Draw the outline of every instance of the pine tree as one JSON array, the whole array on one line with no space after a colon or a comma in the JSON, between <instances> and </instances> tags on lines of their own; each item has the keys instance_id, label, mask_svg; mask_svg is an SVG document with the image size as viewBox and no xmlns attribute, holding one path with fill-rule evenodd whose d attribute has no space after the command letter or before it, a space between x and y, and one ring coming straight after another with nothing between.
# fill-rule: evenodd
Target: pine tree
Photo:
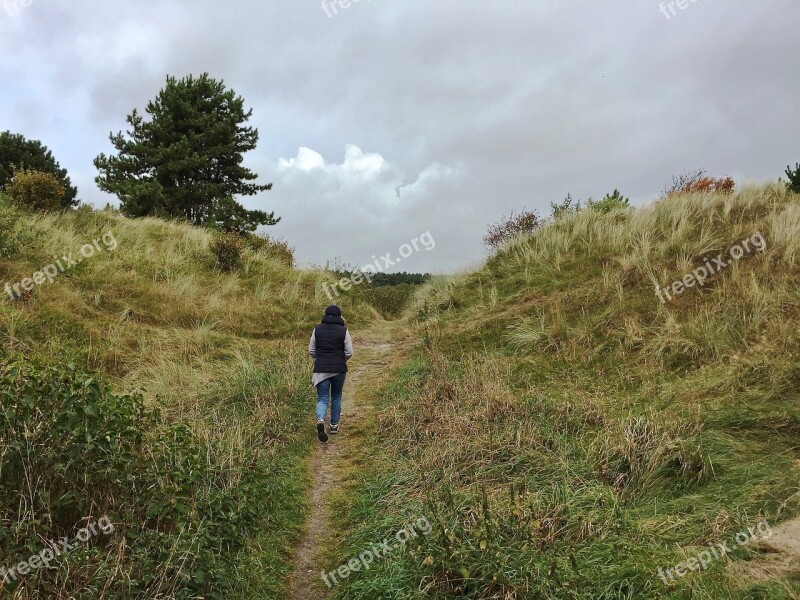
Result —
<instances>
[{"instance_id":1,"label":"pine tree","mask_svg":"<svg viewBox=\"0 0 800 600\"><path fill-rule=\"evenodd\" d=\"M32 170L50 174L54 176L63 189L63 194L60 199L60 207L69 208L78 204L77 195L77 188L72 186L66 169L61 168L59 164L54 158L51 151L38 140L29 140L20 134L13 134L9 131L0 132L0 188L4 188L12 182L15 171Z\"/></svg>"},{"instance_id":2,"label":"pine tree","mask_svg":"<svg viewBox=\"0 0 800 600\"><path fill-rule=\"evenodd\" d=\"M587 208L605 214L620 208L627 208L629 205L629 199L625 197L616 189L611 193L605 195L602 200L596 201L590 198L587 202Z\"/></svg>"},{"instance_id":3,"label":"pine tree","mask_svg":"<svg viewBox=\"0 0 800 600\"><path fill-rule=\"evenodd\" d=\"M206 73L197 78L189 76L180 80L168 76L165 87L145 108L150 120L146 120L135 110L126 118L131 130L109 135L117 154L113 156L100 155L93 161L100 174L95 180L100 188L120 197L122 213L134 217L150 215L185 219L193 224L216 227L232 231L253 231L259 225L272 225L278 222L273 213L245 209L235 200L235 196L248 196L271 189L271 184L261 185L251 183L258 176L242 165L244 152L255 149L258 139L257 129L245 125L253 111L245 111L243 99Z\"/></svg>"},{"instance_id":4,"label":"pine tree","mask_svg":"<svg viewBox=\"0 0 800 600\"><path fill-rule=\"evenodd\" d=\"M787 183L787 188L791 191L795 193L800 193L800 163L797 163L794 171L787 165L786 174L789 180Z\"/></svg>"}]
</instances>

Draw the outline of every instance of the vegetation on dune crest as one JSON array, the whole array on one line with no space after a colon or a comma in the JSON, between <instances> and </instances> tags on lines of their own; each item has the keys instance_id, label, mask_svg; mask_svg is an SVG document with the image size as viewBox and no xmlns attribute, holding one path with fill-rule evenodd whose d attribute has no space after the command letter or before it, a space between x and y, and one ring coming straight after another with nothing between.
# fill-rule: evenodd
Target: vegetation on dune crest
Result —
<instances>
[{"instance_id":1,"label":"vegetation on dune crest","mask_svg":"<svg viewBox=\"0 0 800 600\"><path fill-rule=\"evenodd\" d=\"M451 278L434 278L416 297L412 313L422 341L373 396L379 407L378 432L393 431L391 438L376 433L368 462L340 504L350 534L341 555L350 555L393 532L412 515L427 514L435 530L336 587L334 598L406 598L681 598L795 598L800 590L797 572L783 570L756 581L742 579L730 561L757 561L767 548L760 544L734 546L731 554L685 576L658 574L766 519L773 527L800 514L800 405L798 372L800 296L800 198L781 184L727 191L674 194L644 209L570 211L526 237L515 237L476 271ZM655 285L668 285L755 232L763 234L767 246L728 265L705 282L662 304L654 292Z\"/></svg>"},{"instance_id":2,"label":"vegetation on dune crest","mask_svg":"<svg viewBox=\"0 0 800 600\"><path fill-rule=\"evenodd\" d=\"M785 173L786 173L788 179L787 186L788 190L796 194L800 194L800 163L796 163L795 168L796 169L792 169L791 166L787 166Z\"/></svg>"},{"instance_id":3,"label":"vegetation on dune crest","mask_svg":"<svg viewBox=\"0 0 800 600\"><path fill-rule=\"evenodd\" d=\"M707 192L711 193L732 194L735 188L735 182L732 177L728 176L724 177L708 177L704 169L694 171L690 171L673 177L670 184L666 187L663 194L666 198L675 195L701 193Z\"/></svg>"},{"instance_id":4,"label":"vegetation on dune crest","mask_svg":"<svg viewBox=\"0 0 800 600\"><path fill-rule=\"evenodd\" d=\"M61 208L64 192L64 188L55 176L46 172L27 170L19 170L14 172L13 180L5 186L5 193L11 202L23 209L27 208L44 212L57 210Z\"/></svg>"},{"instance_id":5,"label":"vegetation on dune crest","mask_svg":"<svg viewBox=\"0 0 800 600\"><path fill-rule=\"evenodd\" d=\"M72 185L66 169L61 168L53 156L51 151L38 140L29 140L19 134L13 134L9 131L0 132L0 190L7 187L14 179L15 171L36 171L49 174L55 178L63 189L58 203L61 208L69 208L78 205L77 188Z\"/></svg>"}]
</instances>

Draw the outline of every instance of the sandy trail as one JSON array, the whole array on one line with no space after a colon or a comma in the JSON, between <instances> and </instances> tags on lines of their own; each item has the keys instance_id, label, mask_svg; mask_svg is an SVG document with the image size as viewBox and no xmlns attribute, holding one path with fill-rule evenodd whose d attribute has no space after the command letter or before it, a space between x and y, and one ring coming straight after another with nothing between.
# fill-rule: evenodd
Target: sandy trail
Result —
<instances>
[{"instance_id":1,"label":"sandy trail","mask_svg":"<svg viewBox=\"0 0 800 600\"><path fill-rule=\"evenodd\" d=\"M330 496L340 483L339 478L355 465L359 451L358 434L364 428L371 416L372 407L360 400L363 393L360 387L366 373L384 368L387 362L386 358L391 349L389 323L382 323L362 333L353 332L354 354L344 388L341 423L341 433L337 436L331 436L327 443L316 442L310 461L311 485L308 492L310 509L308 520L293 553L294 571L289 582L289 598L293 600L323 600L329 597L330 591L325 585L321 577L320 549L324 539L332 534L330 519ZM314 435L311 418L309 420L309 435ZM314 410L310 403L309 410Z\"/></svg>"}]
</instances>

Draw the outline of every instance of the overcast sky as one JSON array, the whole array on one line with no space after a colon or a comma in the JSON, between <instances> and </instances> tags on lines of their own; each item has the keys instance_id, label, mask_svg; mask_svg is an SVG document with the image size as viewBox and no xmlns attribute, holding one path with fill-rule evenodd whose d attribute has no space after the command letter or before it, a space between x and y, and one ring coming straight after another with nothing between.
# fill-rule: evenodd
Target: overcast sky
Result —
<instances>
[{"instance_id":1,"label":"overcast sky","mask_svg":"<svg viewBox=\"0 0 800 600\"><path fill-rule=\"evenodd\" d=\"M294 245L301 264L336 258L365 265L429 230L436 248L414 252L394 270L449 272L474 264L484 255L481 240L488 224L523 206L547 214L550 201L601 196L617 187L637 205L652 201L674 173L699 168L743 182L778 178L787 164L800 161L798 0L681 0L684 9L654 0L363 0L359 2L307 0L209 1L83 0L0 0L0 127L44 142L69 172L82 200L100 206L116 199L97 190L93 157L112 152L108 132L124 129L126 114L156 96L168 75L212 74L245 98L261 141L245 162L274 190L243 201L247 207L274 210L283 220L269 231Z\"/></svg>"}]
</instances>

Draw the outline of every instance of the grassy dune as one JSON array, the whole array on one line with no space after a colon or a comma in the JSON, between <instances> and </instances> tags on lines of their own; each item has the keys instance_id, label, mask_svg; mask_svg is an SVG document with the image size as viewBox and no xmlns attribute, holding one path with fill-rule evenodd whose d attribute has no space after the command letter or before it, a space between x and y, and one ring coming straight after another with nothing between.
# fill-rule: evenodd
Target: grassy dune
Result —
<instances>
[{"instance_id":1,"label":"grassy dune","mask_svg":"<svg viewBox=\"0 0 800 600\"><path fill-rule=\"evenodd\" d=\"M797 564L756 582L742 568L755 565L771 552L762 539L737 546L732 540L765 520L773 528L800 515L800 242L800 198L777 185L746 188L736 195L695 194L669 198L642 209L619 210L606 215L585 210L504 247L475 272L433 281L418 295L411 320L418 328L419 342L374 394L380 416L364 470L339 502L351 534L341 554L347 557L390 535L415 515L427 514L435 530L338 585L335 598L547 598L551 599L620 598L796 598L800 592ZM668 285L758 232L764 236L766 248L745 256L663 304L653 290ZM732 551L683 576L663 572L723 541Z\"/></svg>"},{"instance_id":2,"label":"grassy dune","mask_svg":"<svg viewBox=\"0 0 800 600\"><path fill-rule=\"evenodd\" d=\"M16 300L0 299L0 331L3 361L0 377L0 567L10 568L62 537L75 538L77 530L106 514L115 527L111 535L98 535L43 567L3 584L0 596L12 598L278 598L283 594L288 552L305 517L306 457L312 438L307 432L312 402L306 353L307 336L328 300L318 292L323 273L290 269L264 252L246 250L240 271L224 275L215 270L209 231L154 219L128 220L111 211L82 210L43 216L17 212L0 199L0 284L17 282L71 252L75 258L84 244L101 240L93 255ZM375 311L353 296L342 299L348 319L355 325L375 317Z\"/></svg>"}]
</instances>

